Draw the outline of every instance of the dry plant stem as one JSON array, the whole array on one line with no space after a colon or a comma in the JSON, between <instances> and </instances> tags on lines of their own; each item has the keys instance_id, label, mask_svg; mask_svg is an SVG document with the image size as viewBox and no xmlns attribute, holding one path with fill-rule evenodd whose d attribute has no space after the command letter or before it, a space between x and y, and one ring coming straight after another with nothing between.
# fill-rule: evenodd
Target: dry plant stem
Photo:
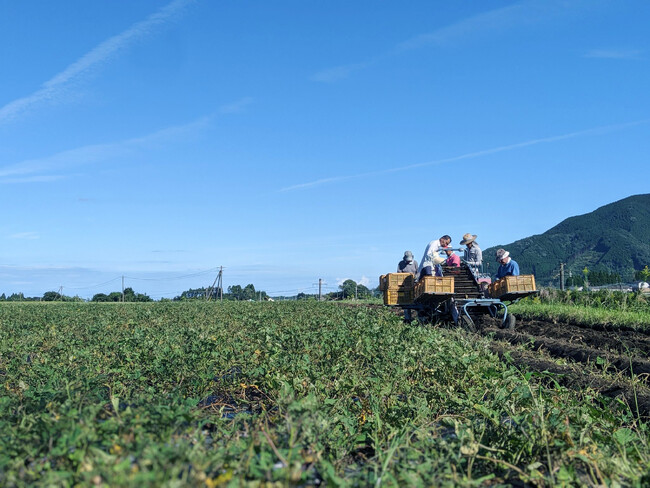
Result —
<instances>
[{"instance_id":1,"label":"dry plant stem","mask_svg":"<svg viewBox=\"0 0 650 488\"><path fill-rule=\"evenodd\" d=\"M526 478L528 478L528 474L516 466L505 461L485 456L479 455L477 455L476 458L492 462L497 464L501 464L517 472L521 475Z\"/></svg>"},{"instance_id":2,"label":"dry plant stem","mask_svg":"<svg viewBox=\"0 0 650 488\"><path fill-rule=\"evenodd\" d=\"M268 442L274 452L280 461L286 466L288 466L286 459L281 455L272 440L269 435L263 427L261 431L264 436Z\"/></svg>"}]
</instances>

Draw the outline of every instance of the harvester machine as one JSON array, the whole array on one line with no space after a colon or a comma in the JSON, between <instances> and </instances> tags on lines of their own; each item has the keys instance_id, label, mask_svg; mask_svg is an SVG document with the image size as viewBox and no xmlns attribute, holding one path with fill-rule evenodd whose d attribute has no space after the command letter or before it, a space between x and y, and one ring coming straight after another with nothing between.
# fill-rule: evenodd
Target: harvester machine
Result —
<instances>
[{"instance_id":1,"label":"harvester machine","mask_svg":"<svg viewBox=\"0 0 650 488\"><path fill-rule=\"evenodd\" d=\"M472 270L464 261L460 267L442 267L442 276L426 276L415 283L413 275L406 273L391 273L380 277L380 288L384 294L384 304L403 309L405 320L410 321L416 319L423 323L446 323L453 324L475 332L486 316L499 319L502 328L515 328L516 317L508 312L508 306L523 298L539 293L536 289L533 275L510 276L489 284L476 276Z\"/></svg>"}]
</instances>

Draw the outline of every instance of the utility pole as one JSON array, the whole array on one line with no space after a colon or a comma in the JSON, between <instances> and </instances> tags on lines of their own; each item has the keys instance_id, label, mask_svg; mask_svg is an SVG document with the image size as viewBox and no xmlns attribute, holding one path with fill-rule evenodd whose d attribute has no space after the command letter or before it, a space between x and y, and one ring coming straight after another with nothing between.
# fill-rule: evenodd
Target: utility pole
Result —
<instances>
[{"instance_id":1,"label":"utility pole","mask_svg":"<svg viewBox=\"0 0 650 488\"><path fill-rule=\"evenodd\" d=\"M209 301L214 291L218 290L219 292L221 302L223 298L223 266L220 266L220 270L213 283L211 287L207 290L206 297L206 301ZM216 290L214 289L216 284Z\"/></svg>"},{"instance_id":2,"label":"utility pole","mask_svg":"<svg viewBox=\"0 0 650 488\"><path fill-rule=\"evenodd\" d=\"M563 292L565 290L565 286L564 267L564 263L560 263L560 288Z\"/></svg>"},{"instance_id":3,"label":"utility pole","mask_svg":"<svg viewBox=\"0 0 650 488\"><path fill-rule=\"evenodd\" d=\"M319 288L318 302L322 301L322 278L319 278L319 284L318 282Z\"/></svg>"},{"instance_id":4,"label":"utility pole","mask_svg":"<svg viewBox=\"0 0 650 488\"><path fill-rule=\"evenodd\" d=\"M124 286L124 275L122 275L122 303L126 302L125 301Z\"/></svg>"},{"instance_id":5,"label":"utility pole","mask_svg":"<svg viewBox=\"0 0 650 488\"><path fill-rule=\"evenodd\" d=\"M358 285L355 281L355 300L357 300L357 295Z\"/></svg>"},{"instance_id":6,"label":"utility pole","mask_svg":"<svg viewBox=\"0 0 650 488\"><path fill-rule=\"evenodd\" d=\"M217 285L219 290L220 300L221 301L223 301L223 266L220 266L219 277L218 283Z\"/></svg>"},{"instance_id":7,"label":"utility pole","mask_svg":"<svg viewBox=\"0 0 650 488\"><path fill-rule=\"evenodd\" d=\"M63 286L61 285L58 292L60 300L63 301Z\"/></svg>"}]
</instances>

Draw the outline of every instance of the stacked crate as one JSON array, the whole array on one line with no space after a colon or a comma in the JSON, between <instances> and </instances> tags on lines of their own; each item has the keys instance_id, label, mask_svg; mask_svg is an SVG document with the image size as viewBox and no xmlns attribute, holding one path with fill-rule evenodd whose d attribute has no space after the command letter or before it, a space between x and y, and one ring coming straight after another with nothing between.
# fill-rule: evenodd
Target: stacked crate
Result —
<instances>
[{"instance_id":1,"label":"stacked crate","mask_svg":"<svg viewBox=\"0 0 650 488\"><path fill-rule=\"evenodd\" d=\"M414 276L410 273L389 273L380 277L380 288L383 292L384 304L389 305L394 305L409 304L413 303L413 298Z\"/></svg>"},{"instance_id":2,"label":"stacked crate","mask_svg":"<svg viewBox=\"0 0 650 488\"><path fill-rule=\"evenodd\" d=\"M421 278L415 286L414 298L417 298L425 294L454 294L454 276L444 277L426 276Z\"/></svg>"},{"instance_id":3,"label":"stacked crate","mask_svg":"<svg viewBox=\"0 0 650 488\"><path fill-rule=\"evenodd\" d=\"M490 297L497 298L508 293L512 293L532 291L536 291L534 275L521 275L517 276L506 276L492 283L488 286L488 290Z\"/></svg>"}]
</instances>

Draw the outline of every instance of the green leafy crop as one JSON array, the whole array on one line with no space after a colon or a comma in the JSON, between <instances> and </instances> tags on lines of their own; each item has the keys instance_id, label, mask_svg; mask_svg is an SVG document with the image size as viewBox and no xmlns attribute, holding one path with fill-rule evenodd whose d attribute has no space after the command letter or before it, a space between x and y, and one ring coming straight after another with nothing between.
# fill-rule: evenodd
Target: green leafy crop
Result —
<instances>
[{"instance_id":1,"label":"green leafy crop","mask_svg":"<svg viewBox=\"0 0 650 488\"><path fill-rule=\"evenodd\" d=\"M620 404L587 391L577 393L500 361L487 347L487 339L469 337L457 331L406 325L387 308L349 307L317 302L229 303L182 302L178 303L10 303L0 306L0 485L7 486L295 486L506 486L523 483L540 486L642 485L650 459L647 441L648 425Z\"/></svg>"}]
</instances>

